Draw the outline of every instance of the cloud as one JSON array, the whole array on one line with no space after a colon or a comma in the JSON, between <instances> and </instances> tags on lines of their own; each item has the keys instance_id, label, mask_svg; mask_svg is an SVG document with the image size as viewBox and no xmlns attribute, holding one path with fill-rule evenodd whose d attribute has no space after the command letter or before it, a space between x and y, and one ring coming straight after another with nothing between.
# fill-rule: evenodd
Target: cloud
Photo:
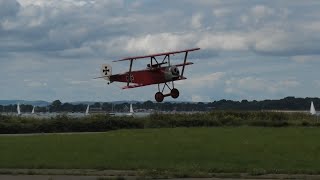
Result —
<instances>
[{"instance_id":1,"label":"cloud","mask_svg":"<svg viewBox=\"0 0 320 180\"><path fill-rule=\"evenodd\" d=\"M141 37L135 38L130 38L124 43L127 44L124 49L128 52L133 53L137 52L153 53L157 52L168 51L176 49L190 48L189 44L192 44L193 38L194 38L192 34L181 34L183 35L168 33L163 33L159 34L152 34L154 35L149 34Z\"/></svg>"},{"instance_id":2,"label":"cloud","mask_svg":"<svg viewBox=\"0 0 320 180\"><path fill-rule=\"evenodd\" d=\"M231 9L223 8L216 8L212 11L214 15L214 16L219 17L224 17L230 14L231 12L232 14L232 10Z\"/></svg>"},{"instance_id":3,"label":"cloud","mask_svg":"<svg viewBox=\"0 0 320 180\"><path fill-rule=\"evenodd\" d=\"M115 91L114 89L106 89L104 81L89 81L93 77L99 76L100 65L122 57L148 54L196 47L200 47L201 51L190 53L189 60L195 63L188 75L188 80L176 83L183 88L181 99L207 100L212 96L216 98L263 97L278 97L285 94L289 91L295 94L316 94L317 85L316 80L319 64L318 58L320 50L319 21L319 2L310 0L306 3L299 2L257 1L247 0L239 1L203 0L197 1L185 0L181 9L181 1L174 0L170 1L170 5L159 0L155 0L151 2L141 1L109 0L53 0L49 1L37 0L0 0L0 74L2 86L3 98L15 97L18 93L11 89L24 89L24 93L20 93L22 99L29 94L35 94L35 88L31 87L47 83L39 89L39 99L55 99L59 97L70 99L89 97L93 99L122 99L123 95L105 96ZM154 87L146 88L123 92L140 99L153 99ZM114 72L123 72L128 68L126 63L113 64ZM139 61L133 65L145 67L145 61ZM28 79L35 83L24 82L23 79ZM181 59L177 55L172 58ZM81 88L89 85L91 88ZM62 79L69 79L68 83Z\"/></svg>"},{"instance_id":4,"label":"cloud","mask_svg":"<svg viewBox=\"0 0 320 180\"><path fill-rule=\"evenodd\" d=\"M203 35L202 35L201 39L197 42L197 45L205 49L209 49L219 51L243 51L248 50L249 43L249 39L247 38L245 34L237 33L229 33L225 34L223 33L219 33L213 34L207 33Z\"/></svg>"},{"instance_id":5,"label":"cloud","mask_svg":"<svg viewBox=\"0 0 320 180\"><path fill-rule=\"evenodd\" d=\"M292 60L296 62L303 63L309 62L312 61L318 61L320 59L320 55L297 55L299 56L295 56L291 57Z\"/></svg>"},{"instance_id":6,"label":"cloud","mask_svg":"<svg viewBox=\"0 0 320 180\"><path fill-rule=\"evenodd\" d=\"M266 17L274 14L274 10L273 9L263 5L257 5L251 8L251 12L254 17L258 19L264 18Z\"/></svg>"},{"instance_id":7,"label":"cloud","mask_svg":"<svg viewBox=\"0 0 320 180\"><path fill-rule=\"evenodd\" d=\"M89 85L90 82L88 81L74 80L70 80L69 83L73 85Z\"/></svg>"},{"instance_id":8,"label":"cloud","mask_svg":"<svg viewBox=\"0 0 320 180\"><path fill-rule=\"evenodd\" d=\"M313 82L319 89L320 87L320 80L314 80Z\"/></svg>"},{"instance_id":9,"label":"cloud","mask_svg":"<svg viewBox=\"0 0 320 180\"><path fill-rule=\"evenodd\" d=\"M5 19L16 16L16 15L19 11L20 9L20 5L17 1L13 0L0 0L0 22L4 19Z\"/></svg>"},{"instance_id":10,"label":"cloud","mask_svg":"<svg viewBox=\"0 0 320 180\"><path fill-rule=\"evenodd\" d=\"M222 79L225 75L225 73L223 72L216 72L214 73L208 74L197 77L191 78L187 80L189 81L178 81L177 84L185 85L185 86L189 86L189 87L190 89L195 88L204 88L202 87L214 88ZM188 85L192 84L192 87L191 87Z\"/></svg>"},{"instance_id":11,"label":"cloud","mask_svg":"<svg viewBox=\"0 0 320 180\"><path fill-rule=\"evenodd\" d=\"M201 22L203 18L203 15L200 13L196 13L198 14L194 14L192 17L191 22L191 27L195 29L198 29L202 28L202 22Z\"/></svg>"},{"instance_id":12,"label":"cloud","mask_svg":"<svg viewBox=\"0 0 320 180\"><path fill-rule=\"evenodd\" d=\"M19 0L21 6L14 11L17 16L13 19L7 19L1 23L4 31L0 35L9 41L5 43L0 43L1 48L11 52L33 51L39 53L49 53L46 55L57 55L76 58L77 52L79 57L83 55L107 56L114 57L116 52L127 54L156 52L198 46L206 50L211 50L215 52L232 51L245 51L270 55L305 55L319 52L318 38L314 33L310 33L298 36L306 27L293 24L283 25L282 21L288 18L285 8L271 7L260 4L254 5L250 8L245 8L241 15L235 14L238 10L226 3L218 1L211 2L205 1L197 3L197 6L212 4L221 4L213 10L215 16L226 17L222 20L229 23L230 27L234 26L238 27L230 32L228 25L221 29L215 29L215 22L211 22L212 14L204 12L195 11L190 14L186 12L174 12L170 9L156 15L150 12L145 15L141 12L135 12L131 14L128 10L120 14L118 10L123 8L127 5L122 1L69 1L39 1ZM316 31L317 22L308 22L310 31ZM239 18L246 22L245 26L239 22ZM152 22L153 26L144 26ZM295 31L292 31L291 26L295 26ZM146 5L140 3L139 8ZM179 33L171 32L178 29ZM129 6L135 6L133 1ZM167 28L167 32L160 30ZM233 12L228 16L223 15ZM209 29L203 28L208 26ZM167 19L167 21L160 20Z\"/></svg>"},{"instance_id":13,"label":"cloud","mask_svg":"<svg viewBox=\"0 0 320 180\"><path fill-rule=\"evenodd\" d=\"M29 81L31 82L27 82L27 86L35 88L44 87L48 86L47 85L47 83L45 82L41 83L43 82L39 82Z\"/></svg>"},{"instance_id":14,"label":"cloud","mask_svg":"<svg viewBox=\"0 0 320 180\"><path fill-rule=\"evenodd\" d=\"M295 88L299 86L300 84L298 81L294 80L269 80L260 78L252 77L245 77L241 78L232 78L225 81L226 85L225 92L228 93L241 94L245 94L250 96L250 93L254 93L265 94L263 93L271 94L275 94L284 92L290 90L291 88Z\"/></svg>"},{"instance_id":15,"label":"cloud","mask_svg":"<svg viewBox=\"0 0 320 180\"><path fill-rule=\"evenodd\" d=\"M210 102L211 101L210 97L205 97L198 95L192 95L191 100L193 102Z\"/></svg>"}]
</instances>

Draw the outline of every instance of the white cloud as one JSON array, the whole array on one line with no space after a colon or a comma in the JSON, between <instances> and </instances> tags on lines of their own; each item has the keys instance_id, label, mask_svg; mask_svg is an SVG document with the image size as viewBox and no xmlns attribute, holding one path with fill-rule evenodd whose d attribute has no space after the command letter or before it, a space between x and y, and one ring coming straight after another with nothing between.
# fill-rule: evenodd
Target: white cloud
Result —
<instances>
[{"instance_id":1,"label":"white cloud","mask_svg":"<svg viewBox=\"0 0 320 180\"><path fill-rule=\"evenodd\" d=\"M251 12L254 17L258 19L268 17L266 16L272 15L274 14L274 10L273 9L263 5L257 5L253 7L252 6Z\"/></svg>"},{"instance_id":2,"label":"white cloud","mask_svg":"<svg viewBox=\"0 0 320 180\"><path fill-rule=\"evenodd\" d=\"M47 85L47 83L45 82L39 82L33 81L29 81L29 83L28 81L26 85L30 87L35 88L46 87Z\"/></svg>"},{"instance_id":3,"label":"white cloud","mask_svg":"<svg viewBox=\"0 0 320 180\"><path fill-rule=\"evenodd\" d=\"M192 95L191 100L193 102L209 102L212 100L208 97L207 97L199 95Z\"/></svg>"},{"instance_id":4,"label":"white cloud","mask_svg":"<svg viewBox=\"0 0 320 180\"><path fill-rule=\"evenodd\" d=\"M250 93L254 92L262 94L266 93L269 94L275 94L280 92L284 92L290 90L290 88L295 88L299 86L301 84L297 81L295 80L269 80L260 78L252 77L246 77L242 78L232 78L225 81L226 87L225 92L229 93L240 94L245 94L250 95Z\"/></svg>"},{"instance_id":5,"label":"white cloud","mask_svg":"<svg viewBox=\"0 0 320 180\"><path fill-rule=\"evenodd\" d=\"M315 32L319 32L320 30L320 21L313 21L311 22L307 22L302 24L300 27L308 31Z\"/></svg>"},{"instance_id":6,"label":"white cloud","mask_svg":"<svg viewBox=\"0 0 320 180\"><path fill-rule=\"evenodd\" d=\"M84 84L88 85L90 82L89 81L85 81L81 80L83 81L79 80L70 80L69 83L73 85L84 85Z\"/></svg>"},{"instance_id":7,"label":"white cloud","mask_svg":"<svg viewBox=\"0 0 320 180\"><path fill-rule=\"evenodd\" d=\"M202 28L202 24L203 16L201 13L197 13L197 14L192 15L191 23L191 27L195 29L199 29Z\"/></svg>"},{"instance_id":8,"label":"white cloud","mask_svg":"<svg viewBox=\"0 0 320 180\"><path fill-rule=\"evenodd\" d=\"M182 97L186 100L205 100L212 96L216 98L236 98L249 96L253 98L262 96L271 98L291 92L302 95L307 94L316 94L317 85L316 76L320 65L318 59L320 50L319 21L319 1L311 1L307 3L286 1L280 3L274 0L264 2L256 1L187 0L183 2L184 8L176 8L181 6L181 1L171 0L169 5L160 1L145 2L141 1L107 0L18 0L19 4L13 0L0 0L0 78L4 91L2 98L15 97L16 93L11 90L24 88L24 95L36 94L31 86L39 86L47 83L39 98L45 98L54 99L58 96L68 99L91 97L95 99L111 98L120 99L122 95L115 95L111 97L105 97L106 90L110 95L115 89L106 89L105 82L87 82L91 88L78 88L93 77L99 76L99 66L111 60L128 56L140 55L195 47L199 46L202 50L189 55L195 64L186 81L176 82L183 88ZM124 92L140 99L153 99L154 88L142 88L136 90ZM115 72L121 72L128 69L126 62L113 65ZM69 78L71 84L58 78L63 74L63 78ZM212 65L212 57L220 63ZM21 77L33 80L25 83ZM197 66L198 60L206 66ZM145 65L143 61L133 65ZM297 67L296 61L302 63ZM144 95L150 93L150 98Z\"/></svg>"},{"instance_id":9,"label":"white cloud","mask_svg":"<svg viewBox=\"0 0 320 180\"><path fill-rule=\"evenodd\" d=\"M296 62L303 63L309 62L312 61L316 61L320 59L320 55L302 55L298 56L293 56L291 59Z\"/></svg>"},{"instance_id":10,"label":"white cloud","mask_svg":"<svg viewBox=\"0 0 320 180\"><path fill-rule=\"evenodd\" d=\"M320 87L320 80L314 80L313 82L319 89Z\"/></svg>"},{"instance_id":11,"label":"white cloud","mask_svg":"<svg viewBox=\"0 0 320 180\"><path fill-rule=\"evenodd\" d=\"M213 12L214 16L219 17L223 17L228 15L233 11L231 9L223 8L216 8L218 9L214 9Z\"/></svg>"},{"instance_id":12,"label":"white cloud","mask_svg":"<svg viewBox=\"0 0 320 180\"><path fill-rule=\"evenodd\" d=\"M118 5L123 5L123 1L121 0L52 0L48 1L40 0L16 0L23 6L31 6L31 5L43 7L44 6L64 7L73 6L82 6L90 4L97 4L105 6Z\"/></svg>"},{"instance_id":13,"label":"white cloud","mask_svg":"<svg viewBox=\"0 0 320 180\"><path fill-rule=\"evenodd\" d=\"M197 46L207 49L209 49L221 51L241 51L248 50L249 43L249 39L247 35L248 34L240 33L204 33L200 38L198 42L197 41Z\"/></svg>"},{"instance_id":14,"label":"white cloud","mask_svg":"<svg viewBox=\"0 0 320 180\"><path fill-rule=\"evenodd\" d=\"M193 89L194 88L204 88L202 87L211 88L216 88L216 85L220 83L224 77L225 75L225 73L223 72L214 72L216 73L211 73L206 75L198 76L191 78L185 81L178 81L177 84L184 85L186 89L187 88ZM191 84L192 86L189 85Z\"/></svg>"},{"instance_id":15,"label":"white cloud","mask_svg":"<svg viewBox=\"0 0 320 180\"><path fill-rule=\"evenodd\" d=\"M147 53L154 53L158 52L169 51L186 48L190 48L190 45L194 38L192 34L183 34L183 35L168 33L161 33L159 34L150 34L143 36L135 38L130 38L126 39L123 41L124 45L126 51L130 53L142 52Z\"/></svg>"}]
</instances>

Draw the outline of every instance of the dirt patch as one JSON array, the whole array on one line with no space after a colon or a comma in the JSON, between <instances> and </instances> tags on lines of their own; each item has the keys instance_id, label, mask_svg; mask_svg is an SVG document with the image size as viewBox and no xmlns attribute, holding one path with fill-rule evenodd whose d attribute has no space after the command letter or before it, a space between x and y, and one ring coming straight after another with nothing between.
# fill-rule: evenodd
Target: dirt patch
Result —
<instances>
[{"instance_id":1,"label":"dirt patch","mask_svg":"<svg viewBox=\"0 0 320 180\"><path fill-rule=\"evenodd\" d=\"M296 174L272 174L254 175L246 173L209 173L204 177L181 177L171 176L167 174L165 176L160 174L153 176L150 172L146 173L144 171L132 170L105 170L83 169L0 169L0 179L13 180L41 180L72 180L76 179L83 180L97 180L101 179L105 180L120 179L179 179L185 179L192 180L193 178L198 179L200 178L204 180L208 179L215 180L221 180L219 179L229 180L238 179L236 180L247 179L252 179L250 180L259 179L269 180L278 179L320 179L320 175Z\"/></svg>"}]
</instances>

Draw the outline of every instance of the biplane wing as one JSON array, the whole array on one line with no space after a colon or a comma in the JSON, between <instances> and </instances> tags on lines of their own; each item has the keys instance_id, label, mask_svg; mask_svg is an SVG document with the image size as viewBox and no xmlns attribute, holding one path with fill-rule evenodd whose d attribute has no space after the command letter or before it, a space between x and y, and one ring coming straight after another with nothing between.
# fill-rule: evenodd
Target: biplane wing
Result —
<instances>
[{"instance_id":1,"label":"biplane wing","mask_svg":"<svg viewBox=\"0 0 320 180\"><path fill-rule=\"evenodd\" d=\"M178 66L182 66L182 70L181 77L183 77L184 69L185 69L185 65L189 65L194 64L190 62L186 62L187 58L188 52L199 50L201 49L199 48L191 48L193 49L188 49L184 50L167 52L155 54L148 55L142 56L129 57L118 60L113 61L113 62L124 61L130 61L129 71L128 72L128 77L130 77L131 77L132 67L133 61L139 59L147 58L151 58L151 68L152 66L152 62L153 58L157 63L157 66L163 63L165 63L164 61L167 57L170 65L170 55L172 55L180 53L185 53L185 55L184 60L182 64L178 64ZM157 62L155 57L159 57L157 56L165 56L162 63L159 63ZM127 85L127 87L131 87L129 86L130 82L130 79L128 78Z\"/></svg>"},{"instance_id":2,"label":"biplane wing","mask_svg":"<svg viewBox=\"0 0 320 180\"><path fill-rule=\"evenodd\" d=\"M122 87L122 89L128 89L140 87L147 86L149 85L139 84L135 84L131 85Z\"/></svg>"},{"instance_id":3,"label":"biplane wing","mask_svg":"<svg viewBox=\"0 0 320 180\"><path fill-rule=\"evenodd\" d=\"M122 87L122 89L129 89L141 87L151 85L153 84L133 84L131 85L130 85ZM180 78L173 81L176 81L188 79L185 77L178 77Z\"/></svg>"},{"instance_id":4,"label":"biplane wing","mask_svg":"<svg viewBox=\"0 0 320 180\"><path fill-rule=\"evenodd\" d=\"M188 65L191 65L195 63L192 62L185 62L187 63L175 64L176 68L177 67Z\"/></svg>"},{"instance_id":5,"label":"biplane wing","mask_svg":"<svg viewBox=\"0 0 320 180\"><path fill-rule=\"evenodd\" d=\"M123 82L127 85L121 88L123 89L128 89L135 88L152 85L154 84L158 84L158 91L155 95L156 102L162 102L165 97L170 96L175 99L179 97L179 91L174 86L174 81L184 80L187 79L184 75L185 66L194 64L191 62L187 62L188 52L200 50L200 48L194 48L190 49L182 50L140 56L127 57L122 59L113 61L113 62L124 61L130 61L129 69L126 73L112 75L111 70L111 66L107 64L102 65L101 72L102 76L97 78L103 78L109 80L108 84L115 82ZM149 58L150 62L145 69L132 71L133 60ZM182 63L176 64L171 65L170 59L171 55L179 54L183 52L184 56ZM165 87L171 91L168 93L164 93ZM182 67L181 74L178 67ZM170 82L173 88L170 88L169 84ZM162 88L160 88L160 84L164 84ZM163 61L158 61L160 56L164 56L159 59Z\"/></svg>"},{"instance_id":6,"label":"biplane wing","mask_svg":"<svg viewBox=\"0 0 320 180\"><path fill-rule=\"evenodd\" d=\"M142 56L128 57L118 60L114 60L113 62L123 61L130 60L134 60L146 58L151 57L163 56L168 55L181 53L194 51L199 50L201 49L199 48L191 48L193 49L189 49L178 51L166 52L162 53L154 54Z\"/></svg>"}]
</instances>

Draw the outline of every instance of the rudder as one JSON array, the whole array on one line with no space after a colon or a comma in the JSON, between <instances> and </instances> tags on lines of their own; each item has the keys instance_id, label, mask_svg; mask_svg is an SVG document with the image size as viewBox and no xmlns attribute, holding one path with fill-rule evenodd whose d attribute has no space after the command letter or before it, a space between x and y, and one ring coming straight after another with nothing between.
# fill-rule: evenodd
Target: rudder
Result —
<instances>
[{"instance_id":1,"label":"rudder","mask_svg":"<svg viewBox=\"0 0 320 180\"><path fill-rule=\"evenodd\" d=\"M111 65L107 64L102 64L101 67L101 73L102 77L106 80L109 80L109 78L112 74L112 69Z\"/></svg>"}]
</instances>

